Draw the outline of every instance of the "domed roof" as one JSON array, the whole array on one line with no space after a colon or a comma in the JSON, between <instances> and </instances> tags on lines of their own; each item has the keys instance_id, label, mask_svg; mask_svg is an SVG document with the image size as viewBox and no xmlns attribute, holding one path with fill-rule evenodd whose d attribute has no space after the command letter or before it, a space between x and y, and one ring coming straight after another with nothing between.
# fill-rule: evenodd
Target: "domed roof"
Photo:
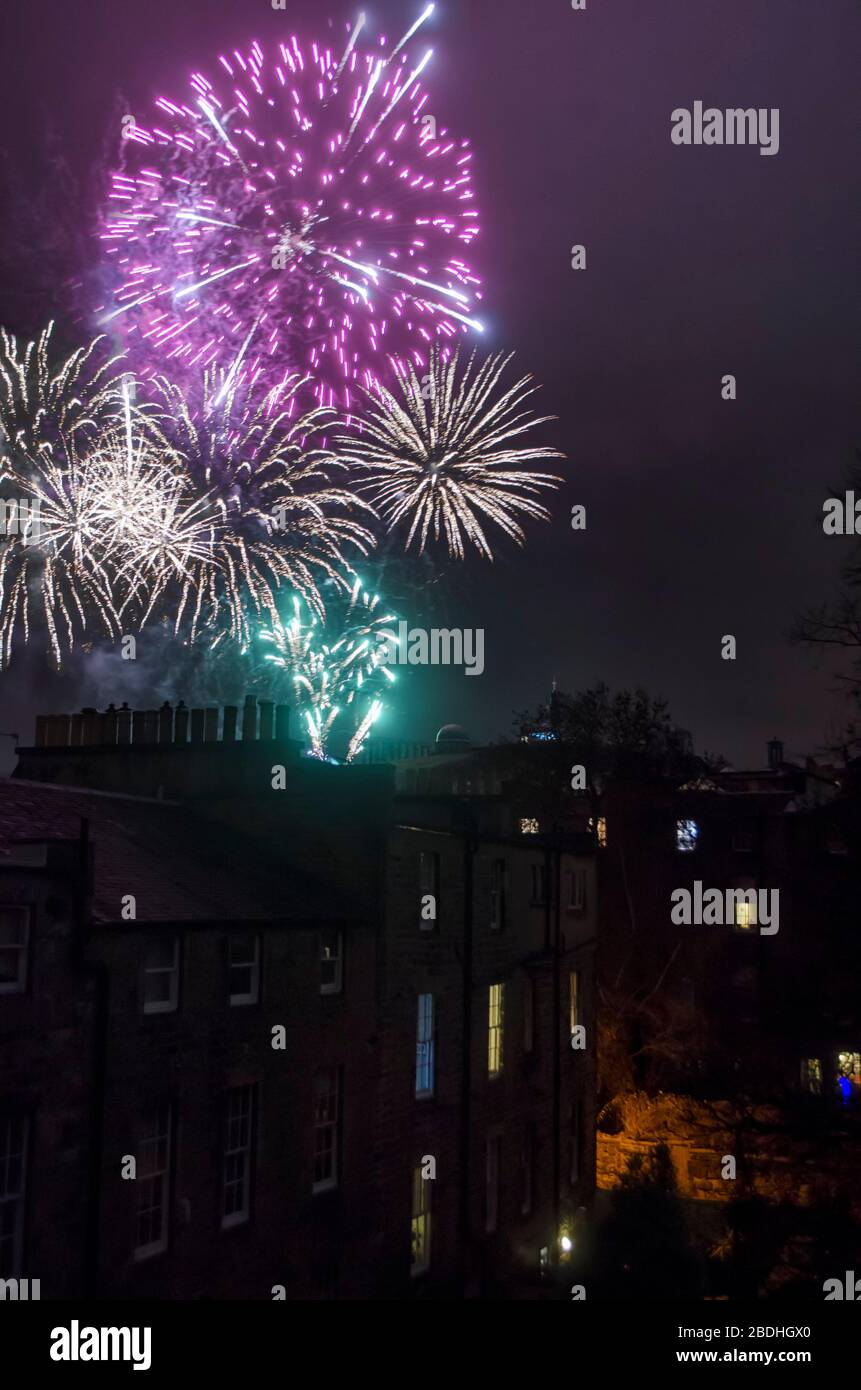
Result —
<instances>
[{"instance_id":1,"label":"domed roof","mask_svg":"<svg viewBox=\"0 0 861 1390\"><path fill-rule=\"evenodd\" d=\"M436 736L436 744L444 743L449 744L456 744L471 745L471 739L463 727L459 724L451 723L443 726L438 732Z\"/></svg>"}]
</instances>

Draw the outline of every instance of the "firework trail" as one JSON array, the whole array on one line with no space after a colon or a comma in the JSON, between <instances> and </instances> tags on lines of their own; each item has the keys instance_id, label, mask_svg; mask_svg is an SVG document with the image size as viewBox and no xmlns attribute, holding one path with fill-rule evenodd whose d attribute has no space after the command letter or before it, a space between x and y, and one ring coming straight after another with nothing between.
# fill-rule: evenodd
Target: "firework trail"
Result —
<instances>
[{"instance_id":1,"label":"firework trail","mask_svg":"<svg viewBox=\"0 0 861 1390\"><path fill-rule=\"evenodd\" d=\"M297 702L304 714L314 757L325 758L334 724L345 709L354 716L354 728L347 747L346 762L354 761L384 707L384 693L397 679L384 662L382 638L394 637L392 626L398 619L380 606L379 596L367 593L357 578L340 612L330 610L324 625L315 614L306 612L298 596L294 596L292 617L285 623L279 619L259 636L276 649L266 659L291 674Z\"/></svg>"},{"instance_id":2,"label":"firework trail","mask_svg":"<svg viewBox=\"0 0 861 1390\"><path fill-rule=\"evenodd\" d=\"M432 350L428 373L421 378L414 367L396 370L392 391L378 384L366 391L367 403L357 416L354 433L338 437L339 457L367 474L363 485L391 531L408 526L405 550L415 542L423 553L430 537L437 542L443 536L452 557L461 560L469 543L490 561L494 556L484 528L490 521L520 546L526 538L517 516L546 520L550 514L536 499L542 489L558 487L559 478L524 465L565 456L545 447L520 447L521 436L554 417L537 418L525 404L536 389L529 374L508 387L499 386L512 355L493 355L476 365L474 352L464 365L457 351L448 361L437 346Z\"/></svg>"},{"instance_id":3,"label":"firework trail","mask_svg":"<svg viewBox=\"0 0 861 1390\"><path fill-rule=\"evenodd\" d=\"M101 233L116 289L99 311L100 324L122 334L142 375L164 371L178 381L216 364L268 389L294 375L312 378L315 402L350 416L358 387L387 376L393 363L424 365L432 343L447 344L483 330L476 313L481 287L468 258L478 229L469 144L437 124L422 77L433 50L411 51L411 41L434 9L430 4L398 44L367 35L364 15L345 34L345 45L303 44L291 33L268 53L255 41L248 51L222 54L214 77L193 73L185 100L157 99L157 118L128 132L123 169L115 173Z\"/></svg>"}]
</instances>

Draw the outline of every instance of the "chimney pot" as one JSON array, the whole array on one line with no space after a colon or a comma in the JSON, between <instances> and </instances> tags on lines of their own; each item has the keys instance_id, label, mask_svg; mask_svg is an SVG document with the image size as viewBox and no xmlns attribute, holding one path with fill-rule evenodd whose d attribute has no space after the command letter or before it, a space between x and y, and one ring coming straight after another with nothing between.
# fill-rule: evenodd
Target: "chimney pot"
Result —
<instances>
[{"instance_id":1,"label":"chimney pot","mask_svg":"<svg viewBox=\"0 0 861 1390\"><path fill-rule=\"evenodd\" d=\"M238 713L238 707L231 705L225 705L224 709L222 738L224 743L233 743L236 739L236 733Z\"/></svg>"}]
</instances>

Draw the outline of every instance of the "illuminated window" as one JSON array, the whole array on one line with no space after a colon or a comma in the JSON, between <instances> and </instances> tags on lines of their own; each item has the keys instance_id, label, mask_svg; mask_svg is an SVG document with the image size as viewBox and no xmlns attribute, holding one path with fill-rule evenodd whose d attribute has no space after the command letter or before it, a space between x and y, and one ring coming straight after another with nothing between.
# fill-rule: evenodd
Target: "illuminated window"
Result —
<instances>
[{"instance_id":1,"label":"illuminated window","mask_svg":"<svg viewBox=\"0 0 861 1390\"><path fill-rule=\"evenodd\" d=\"M524 980L523 999L523 1051L528 1054L533 1051L535 1038L535 983L533 979L527 976Z\"/></svg>"},{"instance_id":2,"label":"illuminated window","mask_svg":"<svg viewBox=\"0 0 861 1390\"><path fill-rule=\"evenodd\" d=\"M147 947L144 969L144 1013L149 1014L175 1011L178 1003L179 963L179 942L177 937L155 938Z\"/></svg>"},{"instance_id":3,"label":"illuminated window","mask_svg":"<svg viewBox=\"0 0 861 1390\"><path fill-rule=\"evenodd\" d=\"M520 834L536 834L540 833L539 821L534 818L521 818L519 824Z\"/></svg>"},{"instance_id":4,"label":"illuminated window","mask_svg":"<svg viewBox=\"0 0 861 1390\"><path fill-rule=\"evenodd\" d=\"M588 823L589 829L595 833L599 848L606 848L607 844L607 822L606 817L601 816L597 818L590 817Z\"/></svg>"},{"instance_id":5,"label":"illuminated window","mask_svg":"<svg viewBox=\"0 0 861 1390\"><path fill-rule=\"evenodd\" d=\"M417 1097L431 1097L434 1092L434 1002L432 993L418 995L415 1093Z\"/></svg>"},{"instance_id":6,"label":"illuminated window","mask_svg":"<svg viewBox=\"0 0 861 1390\"><path fill-rule=\"evenodd\" d=\"M338 1176L339 1075L336 1068L329 1068L317 1073L314 1079L314 1163L313 1192L320 1192L337 1186Z\"/></svg>"},{"instance_id":7,"label":"illuminated window","mask_svg":"<svg viewBox=\"0 0 861 1390\"><path fill-rule=\"evenodd\" d=\"M490 930L501 930L505 924L507 887L507 865L505 860L501 858L496 858L491 865L490 908Z\"/></svg>"},{"instance_id":8,"label":"illuminated window","mask_svg":"<svg viewBox=\"0 0 861 1390\"><path fill-rule=\"evenodd\" d=\"M837 1056L837 1082L838 1088L845 1100L853 1097L857 1098L861 1097L861 1055L857 1052L839 1052Z\"/></svg>"},{"instance_id":9,"label":"illuminated window","mask_svg":"<svg viewBox=\"0 0 861 1390\"><path fill-rule=\"evenodd\" d=\"M250 1219L254 1096L253 1086L232 1087L226 1094L225 1137L223 1172L222 1228L227 1228L246 1223Z\"/></svg>"},{"instance_id":10,"label":"illuminated window","mask_svg":"<svg viewBox=\"0 0 861 1390\"><path fill-rule=\"evenodd\" d=\"M801 1060L801 1082L802 1088L812 1094L820 1095L822 1091L822 1067L821 1060L817 1058L809 1058Z\"/></svg>"},{"instance_id":11,"label":"illuminated window","mask_svg":"<svg viewBox=\"0 0 861 1390\"><path fill-rule=\"evenodd\" d=\"M756 924L756 919L755 908L751 902L736 902L735 907L735 924L737 928L745 930L749 929Z\"/></svg>"},{"instance_id":12,"label":"illuminated window","mask_svg":"<svg viewBox=\"0 0 861 1390\"><path fill-rule=\"evenodd\" d=\"M500 983L489 986L488 1023L488 1073L491 1077L499 1075L503 1068L504 993L504 985Z\"/></svg>"},{"instance_id":13,"label":"illuminated window","mask_svg":"<svg viewBox=\"0 0 861 1390\"><path fill-rule=\"evenodd\" d=\"M569 1021L570 1031L572 1035L579 1023L579 971L571 971L569 974Z\"/></svg>"},{"instance_id":14,"label":"illuminated window","mask_svg":"<svg viewBox=\"0 0 861 1390\"><path fill-rule=\"evenodd\" d=\"M576 912L586 911L586 870L582 868L567 871L568 888L567 907L569 911Z\"/></svg>"},{"instance_id":15,"label":"illuminated window","mask_svg":"<svg viewBox=\"0 0 861 1390\"><path fill-rule=\"evenodd\" d=\"M499 1217L499 1187L501 1144L501 1137L496 1134L488 1137L486 1143L486 1190L485 1213L485 1229L488 1234L497 1232Z\"/></svg>"},{"instance_id":16,"label":"illuminated window","mask_svg":"<svg viewBox=\"0 0 861 1390\"><path fill-rule=\"evenodd\" d=\"M260 937L237 936L230 939L229 952L229 1000L231 1007L258 1003L259 997L260 953Z\"/></svg>"},{"instance_id":17,"label":"illuminated window","mask_svg":"<svg viewBox=\"0 0 861 1390\"><path fill-rule=\"evenodd\" d=\"M341 993L343 976L343 934L336 930L326 930L321 932L320 979L320 993L326 995Z\"/></svg>"},{"instance_id":18,"label":"illuminated window","mask_svg":"<svg viewBox=\"0 0 861 1390\"><path fill-rule=\"evenodd\" d=\"M691 852L696 849L699 835L699 826L695 820L676 820L676 849L680 852Z\"/></svg>"},{"instance_id":19,"label":"illuminated window","mask_svg":"<svg viewBox=\"0 0 861 1390\"><path fill-rule=\"evenodd\" d=\"M5 905L0 907L0 994L23 993L26 988L28 955L30 912L27 907Z\"/></svg>"},{"instance_id":20,"label":"illuminated window","mask_svg":"<svg viewBox=\"0 0 861 1390\"><path fill-rule=\"evenodd\" d=\"M411 1225L411 1274L415 1277L429 1269L431 1252L431 1194L432 1182L422 1177L422 1164L413 1169Z\"/></svg>"},{"instance_id":21,"label":"illuminated window","mask_svg":"<svg viewBox=\"0 0 861 1390\"><path fill-rule=\"evenodd\" d=\"M143 1120L141 1137L136 1150L136 1180L133 1186L137 1197L135 1259L141 1260L167 1249L170 1201L171 1133L171 1108L169 1103L155 1107L146 1113Z\"/></svg>"},{"instance_id":22,"label":"illuminated window","mask_svg":"<svg viewBox=\"0 0 861 1390\"><path fill-rule=\"evenodd\" d=\"M20 1278L22 1258L28 1135L29 1123L25 1117L0 1118L0 1278Z\"/></svg>"}]
</instances>

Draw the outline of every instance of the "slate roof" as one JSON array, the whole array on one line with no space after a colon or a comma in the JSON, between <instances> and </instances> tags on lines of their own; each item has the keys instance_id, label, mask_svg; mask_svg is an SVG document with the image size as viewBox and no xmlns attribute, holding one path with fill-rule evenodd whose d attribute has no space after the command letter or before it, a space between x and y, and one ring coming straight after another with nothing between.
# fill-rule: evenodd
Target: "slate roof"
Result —
<instances>
[{"instance_id":1,"label":"slate roof","mask_svg":"<svg viewBox=\"0 0 861 1390\"><path fill-rule=\"evenodd\" d=\"M120 921L122 896L134 895L138 922L179 922L275 920L343 921L358 915L350 902L331 887L278 862L275 846L223 825L203 819L181 804L7 778L0 779L0 866L10 844L27 840L79 840L82 818L88 821L94 864L93 918L97 921Z\"/></svg>"}]
</instances>

